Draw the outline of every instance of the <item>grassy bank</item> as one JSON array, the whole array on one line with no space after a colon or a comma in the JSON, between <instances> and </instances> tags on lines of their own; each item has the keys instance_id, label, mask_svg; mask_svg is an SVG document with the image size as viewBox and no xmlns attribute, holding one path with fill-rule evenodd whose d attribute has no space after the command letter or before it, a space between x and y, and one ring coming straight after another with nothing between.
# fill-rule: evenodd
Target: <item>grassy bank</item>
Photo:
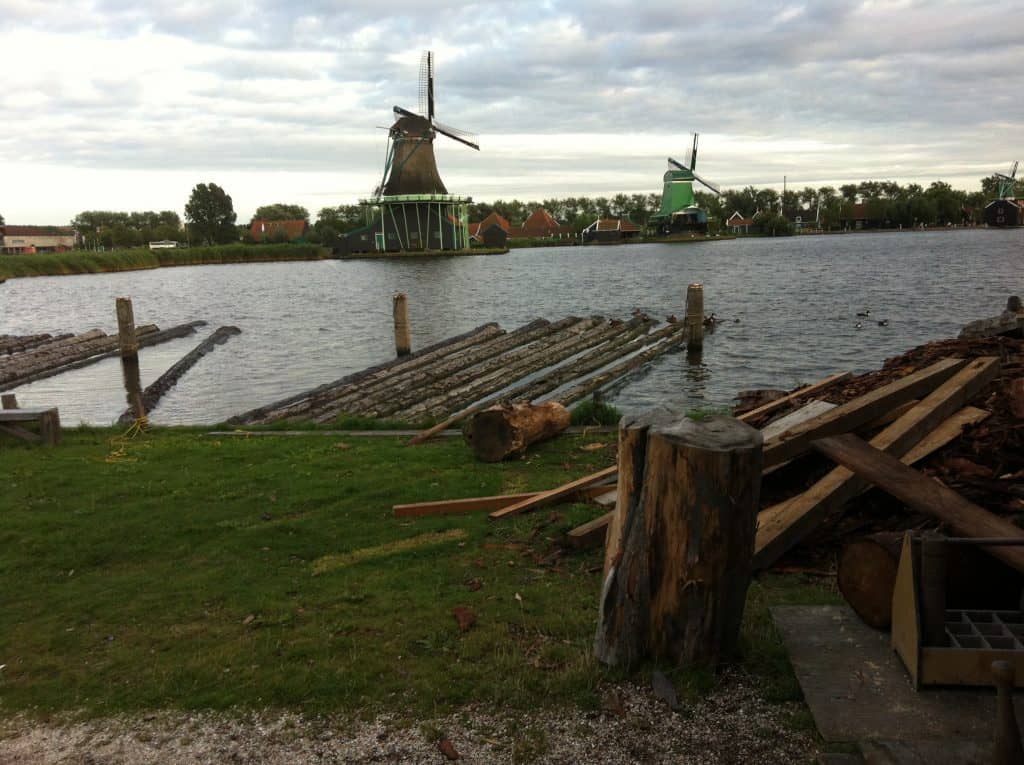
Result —
<instances>
[{"instance_id":1,"label":"grassy bank","mask_svg":"<svg viewBox=\"0 0 1024 765\"><path fill-rule=\"evenodd\" d=\"M602 560L597 550L557 560L554 541L561 532L601 512L583 505L566 505L495 524L482 514L405 520L394 519L391 504L547 488L613 462L615 435L564 437L541 447L528 460L486 465L473 462L460 438L409 448L393 438L340 439L322 435L218 439L190 430L159 430L122 443L116 430L68 430L60 447L50 450L21 446L1 435L6 488L0 497L0 591L4 592L0 653L0 714L83 710L91 715L162 708L288 708L307 712L435 714L473 701L524 709L561 704L599 705L601 681L617 677L590 658ZM779 701L799 694L767 612L768 602L829 599L828 593L775 578L752 587L746 627L746 666ZM698 694L714 681L703 672L671 673L682 690ZM451 611L456 605L471 608L477 623L461 633ZM597 440L607 447L583 450Z\"/></svg>"},{"instance_id":2,"label":"grassy bank","mask_svg":"<svg viewBox=\"0 0 1024 765\"><path fill-rule=\"evenodd\" d=\"M152 250L145 248L104 252L76 251L27 255L0 256L0 278L79 274L135 270L174 266L322 259L331 256L328 250L316 245L270 244L264 245L233 245Z\"/></svg>"}]
</instances>

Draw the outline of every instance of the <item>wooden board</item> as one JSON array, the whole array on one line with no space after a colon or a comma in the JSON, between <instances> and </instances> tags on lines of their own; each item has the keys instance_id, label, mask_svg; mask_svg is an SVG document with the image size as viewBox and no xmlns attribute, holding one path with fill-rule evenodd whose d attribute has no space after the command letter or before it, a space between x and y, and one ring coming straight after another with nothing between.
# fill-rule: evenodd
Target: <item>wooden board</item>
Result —
<instances>
[{"instance_id":1,"label":"wooden board","mask_svg":"<svg viewBox=\"0 0 1024 765\"><path fill-rule=\"evenodd\" d=\"M965 422L983 415L977 408L965 413L956 410L996 377L999 369L999 360L986 357L973 361L875 437L871 443L873 447L904 457L905 464L912 464L958 436ZM846 468L837 467L800 495L768 508L759 513L754 563L757 570L769 566L803 539L830 515L839 511L843 505L868 488L870 484ZM929 436L930 431L933 435L926 448L911 450L913 446Z\"/></svg>"},{"instance_id":2,"label":"wooden board","mask_svg":"<svg viewBox=\"0 0 1024 765\"><path fill-rule=\"evenodd\" d=\"M464 514L481 511L491 511L504 508L527 499L538 497L542 492L526 492L513 494L471 498L393 505L394 517L405 518L425 517L430 516ZM575 499L587 501L608 492L608 486L594 486L577 491Z\"/></svg>"},{"instance_id":3,"label":"wooden board","mask_svg":"<svg viewBox=\"0 0 1024 765\"><path fill-rule=\"evenodd\" d=\"M966 363L963 359L948 358L857 398L767 441L764 447L764 464L766 469L791 459L807 451L815 439L849 432L876 419L896 407L930 392L961 369Z\"/></svg>"},{"instance_id":4,"label":"wooden board","mask_svg":"<svg viewBox=\"0 0 1024 765\"><path fill-rule=\"evenodd\" d=\"M570 547L581 549L600 546L604 544L607 529L614 512L609 512L573 529L567 533L566 538Z\"/></svg>"},{"instance_id":5,"label":"wooden board","mask_svg":"<svg viewBox=\"0 0 1024 765\"><path fill-rule=\"evenodd\" d=\"M563 499L577 491L592 485L604 479L609 478L617 474L619 466L615 465L545 492L541 492L538 496L520 501L507 507L491 512L489 516L493 521L506 517L523 513Z\"/></svg>"},{"instance_id":6,"label":"wooden board","mask_svg":"<svg viewBox=\"0 0 1024 765\"><path fill-rule=\"evenodd\" d=\"M804 406L770 423L760 430L765 440L773 438L800 424L831 411L836 405L826 401L815 399Z\"/></svg>"},{"instance_id":7,"label":"wooden board","mask_svg":"<svg viewBox=\"0 0 1024 765\"><path fill-rule=\"evenodd\" d=\"M756 417L772 412L798 398L802 398L815 393L837 382L847 379L853 375L849 372L842 372L830 376L818 382L793 392L781 398L774 400L747 412L746 412L736 418L742 421L747 421Z\"/></svg>"},{"instance_id":8,"label":"wooden board","mask_svg":"<svg viewBox=\"0 0 1024 765\"><path fill-rule=\"evenodd\" d=\"M865 478L920 513L933 517L949 525L956 534L978 538L1012 538L1024 540L1024 532L1014 524L970 502L954 491L908 467L892 456L876 449L855 436L847 434L819 439L813 442L813 448ZM1019 571L1024 571L1024 546L986 547L986 551Z\"/></svg>"}]
</instances>

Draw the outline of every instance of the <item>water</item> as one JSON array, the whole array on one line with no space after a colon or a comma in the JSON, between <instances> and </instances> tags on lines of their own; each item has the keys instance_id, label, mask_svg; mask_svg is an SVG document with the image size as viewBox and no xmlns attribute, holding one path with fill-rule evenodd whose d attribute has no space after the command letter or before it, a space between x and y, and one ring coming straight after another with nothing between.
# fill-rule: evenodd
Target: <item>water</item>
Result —
<instances>
[{"instance_id":1,"label":"water","mask_svg":"<svg viewBox=\"0 0 1024 765\"><path fill-rule=\"evenodd\" d=\"M663 402L687 407L728 405L738 389L761 387L791 388L841 370L865 371L917 344L955 335L966 322L1001 312L1008 295L1024 293L1024 229L943 231L737 240L681 245L643 245L525 249L501 256L182 267L109 274L13 279L0 287L0 333L79 332L95 327L116 333L114 297L131 295L137 323L157 323L163 328L201 318L210 324L195 335L141 351L142 381L146 386L219 324L236 324L243 332L199 362L161 402L151 419L164 424L209 424L387 359L394 355L390 296L398 290L409 294L414 349L494 320L509 330L536 317L599 314L625 318L636 307L661 320L670 313L682 316L687 284L705 284L705 308L724 320L706 340L701 363L691 363L683 353L666 356L613 390L608 399L627 412ZM57 404L64 423L108 424L125 408L118 360L111 359L15 390L24 405ZM872 310L861 331L854 329L856 312ZM877 327L876 319L889 319L889 327Z\"/></svg>"}]
</instances>

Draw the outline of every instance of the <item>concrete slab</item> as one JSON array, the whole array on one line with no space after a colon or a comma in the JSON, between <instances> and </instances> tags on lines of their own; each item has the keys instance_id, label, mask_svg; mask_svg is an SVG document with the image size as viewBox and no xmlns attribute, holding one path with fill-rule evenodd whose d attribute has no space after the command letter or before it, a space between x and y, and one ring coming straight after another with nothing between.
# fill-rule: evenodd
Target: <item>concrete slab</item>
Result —
<instances>
[{"instance_id":1,"label":"concrete slab","mask_svg":"<svg viewBox=\"0 0 1024 765\"><path fill-rule=\"evenodd\" d=\"M770 609L783 638L792 664L818 728L825 742L874 742L869 762L926 762L930 765L971 762L972 751L989 751L995 730L995 692L981 689L914 690L905 669L889 645L889 635L864 625L848 606L781 606ZM1017 703L1017 717L1024 731L1024 717ZM957 749L968 743L978 744L980 748ZM958 759L942 759L943 753ZM885 756L896 759L876 759Z\"/></svg>"}]
</instances>

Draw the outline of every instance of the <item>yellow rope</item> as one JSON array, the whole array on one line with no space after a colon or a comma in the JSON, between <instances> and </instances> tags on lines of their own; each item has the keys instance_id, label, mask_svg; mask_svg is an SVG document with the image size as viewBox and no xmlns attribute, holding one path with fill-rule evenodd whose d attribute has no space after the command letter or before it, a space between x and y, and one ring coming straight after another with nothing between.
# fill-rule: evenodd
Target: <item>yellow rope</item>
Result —
<instances>
[{"instance_id":1,"label":"yellow rope","mask_svg":"<svg viewBox=\"0 0 1024 765\"><path fill-rule=\"evenodd\" d=\"M112 439L110 444L116 448L106 458L106 462L110 463L125 462L137 462L137 458L129 455L126 450L129 442L143 434L149 425L148 417L144 415L134 420L123 434Z\"/></svg>"}]
</instances>

